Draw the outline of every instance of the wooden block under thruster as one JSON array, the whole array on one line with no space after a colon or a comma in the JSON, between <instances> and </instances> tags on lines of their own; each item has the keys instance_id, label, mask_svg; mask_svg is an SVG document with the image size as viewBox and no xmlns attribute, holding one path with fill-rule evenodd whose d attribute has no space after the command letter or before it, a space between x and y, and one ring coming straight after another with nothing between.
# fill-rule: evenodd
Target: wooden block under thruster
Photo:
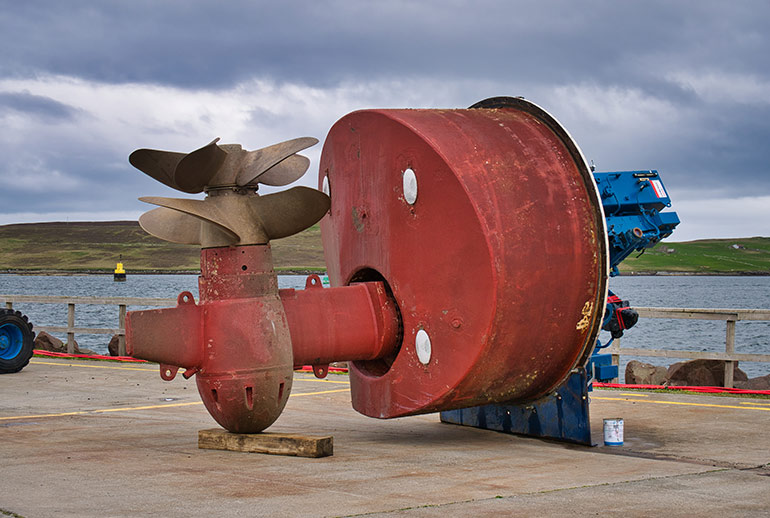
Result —
<instances>
[{"instance_id":1,"label":"wooden block under thruster","mask_svg":"<svg viewBox=\"0 0 770 518\"><path fill-rule=\"evenodd\" d=\"M232 433L222 429L207 429L198 431L198 448L204 449L227 450L231 451L317 458L333 455L333 436L318 437L294 434L288 434L269 432L265 432L254 434L242 434Z\"/></svg>"}]
</instances>

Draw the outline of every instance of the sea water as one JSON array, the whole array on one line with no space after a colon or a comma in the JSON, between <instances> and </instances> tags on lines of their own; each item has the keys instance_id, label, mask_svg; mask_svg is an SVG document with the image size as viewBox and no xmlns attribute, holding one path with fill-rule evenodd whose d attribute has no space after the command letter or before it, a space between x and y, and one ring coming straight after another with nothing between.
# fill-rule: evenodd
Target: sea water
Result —
<instances>
[{"instance_id":1,"label":"sea water","mask_svg":"<svg viewBox=\"0 0 770 518\"><path fill-rule=\"evenodd\" d=\"M758 309L770 310L770 276L703 276L659 275L655 276L621 276L610 279L610 289L633 306L644 307ZM633 329L625 331L620 347L725 352L726 321L641 318ZM747 354L770 354L770 321L741 321L736 324L736 352ZM656 365L668 366L675 362L684 360L665 358L621 356L620 374L622 379L628 361L635 359ZM770 374L770 363L740 362L738 367L752 377ZM600 338L603 342L609 338L609 333L602 332Z\"/></svg>"},{"instance_id":2,"label":"sea water","mask_svg":"<svg viewBox=\"0 0 770 518\"><path fill-rule=\"evenodd\" d=\"M180 292L189 291L198 299L198 275L128 275L125 282L115 282L112 275L22 275L0 274L0 294L11 295L65 296L72 297L130 297L175 299ZM75 327L118 328L118 305L107 305L75 304ZM24 313L35 326L67 326L67 304L14 303L14 308ZM76 334L75 338L79 347L89 349L99 354L108 354L107 347L112 335L98 334ZM278 275L279 288L304 288L306 276L290 275ZM128 306L128 311L144 309L158 309L150 306ZM65 342L67 333L51 333ZM176 305L172 300L168 306Z\"/></svg>"},{"instance_id":3,"label":"sea water","mask_svg":"<svg viewBox=\"0 0 770 518\"><path fill-rule=\"evenodd\" d=\"M624 300L629 300L632 306L651 307L728 308L770 309L770 277L674 276L622 276L610 279L610 288ZM2 274L0 278L0 294L24 295L175 298L181 291L190 291L197 297L197 275L129 275L126 282L114 282L111 275L34 276ZM724 352L726 329L725 321L658 319L641 319L635 327L626 331L621 343L623 347ZM736 331L736 353L770 354L770 322L737 322ZM118 328L118 306L85 305L77 304L75 326ZM19 303L14 306L27 315L34 324L42 326L66 326L67 308L65 304L43 304ZM80 346L106 355L110 335L79 335L75 336ZM752 377L770 373L770 363L741 362L739 367ZM279 288L304 288L306 276L278 275ZM635 359L666 366L678 360L647 357L643 358L621 357L621 378L628 360ZM604 341L610 337L604 331L600 338ZM145 308L138 306L129 306L129 311ZM65 341L66 336L57 336Z\"/></svg>"}]
</instances>

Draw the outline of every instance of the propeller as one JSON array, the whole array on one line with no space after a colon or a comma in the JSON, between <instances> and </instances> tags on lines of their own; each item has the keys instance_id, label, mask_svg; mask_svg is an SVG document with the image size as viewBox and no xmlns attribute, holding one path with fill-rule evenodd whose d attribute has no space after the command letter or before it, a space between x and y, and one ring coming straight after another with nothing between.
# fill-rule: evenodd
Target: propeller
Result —
<instances>
[{"instance_id":1,"label":"propeller","mask_svg":"<svg viewBox=\"0 0 770 518\"><path fill-rule=\"evenodd\" d=\"M191 194L204 192L208 195L203 200L154 197L141 197L141 201L160 206L140 216L139 222L144 230L161 239L182 244L197 244L204 248L235 245L265 244L272 240L293 235L316 223L329 210L330 202L328 195L307 187L297 187L264 196L257 194L258 184L281 186L291 183L303 176L309 167L309 160L298 152L317 143L316 138L302 137L252 151L247 151L237 144L219 145L219 138L188 154L150 149L138 149L129 156L130 163L146 174L172 188Z\"/></svg>"}]
</instances>

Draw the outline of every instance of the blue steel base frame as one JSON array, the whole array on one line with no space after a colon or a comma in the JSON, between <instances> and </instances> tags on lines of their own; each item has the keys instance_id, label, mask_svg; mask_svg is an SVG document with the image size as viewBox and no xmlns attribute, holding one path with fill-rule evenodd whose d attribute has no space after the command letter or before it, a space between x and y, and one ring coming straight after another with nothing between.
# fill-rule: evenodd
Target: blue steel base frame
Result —
<instances>
[{"instance_id":1,"label":"blue steel base frame","mask_svg":"<svg viewBox=\"0 0 770 518\"><path fill-rule=\"evenodd\" d=\"M442 422L510 433L551 439L592 446L589 414L588 379L585 369L579 368L574 371L563 385L553 394L529 404L510 404L501 403L441 412L440 417Z\"/></svg>"}]
</instances>

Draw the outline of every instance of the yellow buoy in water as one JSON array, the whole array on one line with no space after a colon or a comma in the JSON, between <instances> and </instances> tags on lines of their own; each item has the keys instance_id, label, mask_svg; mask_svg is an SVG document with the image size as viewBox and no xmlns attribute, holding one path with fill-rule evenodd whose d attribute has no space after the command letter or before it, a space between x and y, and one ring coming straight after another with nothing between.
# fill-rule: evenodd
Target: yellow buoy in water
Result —
<instances>
[{"instance_id":1,"label":"yellow buoy in water","mask_svg":"<svg viewBox=\"0 0 770 518\"><path fill-rule=\"evenodd\" d=\"M125 281L126 279L126 273L122 262L118 262L114 271L114 281Z\"/></svg>"}]
</instances>

